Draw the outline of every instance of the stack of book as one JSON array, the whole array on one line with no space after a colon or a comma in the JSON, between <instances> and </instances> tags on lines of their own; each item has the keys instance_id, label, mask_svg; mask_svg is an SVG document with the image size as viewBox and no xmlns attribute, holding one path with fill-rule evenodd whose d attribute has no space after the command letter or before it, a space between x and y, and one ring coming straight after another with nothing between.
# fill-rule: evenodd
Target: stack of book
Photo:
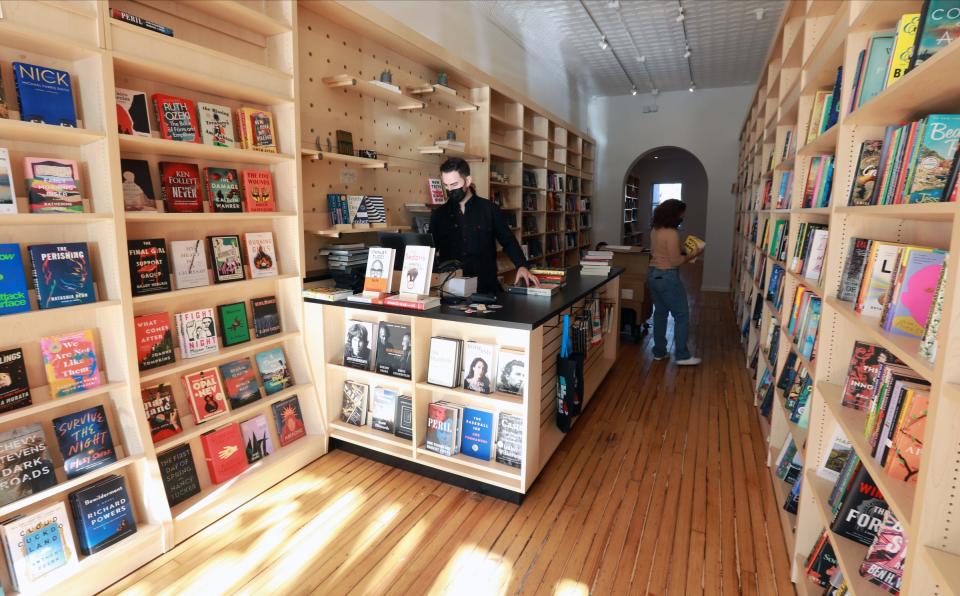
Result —
<instances>
[{"instance_id":1,"label":"stack of book","mask_svg":"<svg viewBox=\"0 0 960 596\"><path fill-rule=\"evenodd\" d=\"M839 118L840 96L843 68L838 66L834 88L817 91L811 109L806 142L809 143L835 125Z\"/></svg>"},{"instance_id":2,"label":"stack of book","mask_svg":"<svg viewBox=\"0 0 960 596\"><path fill-rule=\"evenodd\" d=\"M796 291L790 316L788 320L787 331L802 356L811 360L816 356L816 342L821 314L822 299L805 286L799 285Z\"/></svg>"},{"instance_id":3,"label":"stack of book","mask_svg":"<svg viewBox=\"0 0 960 596\"><path fill-rule=\"evenodd\" d=\"M353 225L386 224L386 213L383 196L349 195L332 193L327 195L328 209L331 225Z\"/></svg>"},{"instance_id":4,"label":"stack of book","mask_svg":"<svg viewBox=\"0 0 960 596\"><path fill-rule=\"evenodd\" d=\"M531 268L530 273L539 280L540 286L536 287L524 285L511 285L507 287L508 293L536 296L543 296L547 297L552 296L558 293L562 287L566 285L566 269L560 268Z\"/></svg>"},{"instance_id":5,"label":"stack of book","mask_svg":"<svg viewBox=\"0 0 960 596\"><path fill-rule=\"evenodd\" d=\"M834 170L834 155L819 155L812 158L809 167L801 204L801 208L821 208L828 207L830 203Z\"/></svg>"},{"instance_id":6,"label":"stack of book","mask_svg":"<svg viewBox=\"0 0 960 596\"><path fill-rule=\"evenodd\" d=\"M613 259L614 253L608 250L587 250L581 258L581 275L592 276L609 276L611 269L610 261Z\"/></svg>"},{"instance_id":7,"label":"stack of book","mask_svg":"<svg viewBox=\"0 0 960 596\"><path fill-rule=\"evenodd\" d=\"M334 302L346 299L353 295L352 290L348 289L333 287L319 287L315 288L305 288L302 293L305 298L309 298L331 302Z\"/></svg>"},{"instance_id":8,"label":"stack of book","mask_svg":"<svg viewBox=\"0 0 960 596\"><path fill-rule=\"evenodd\" d=\"M368 249L361 242L356 244L350 244L332 245L324 249L320 252L321 256L327 256L328 262L328 268L332 270L346 270L366 265L368 257Z\"/></svg>"},{"instance_id":9,"label":"stack of book","mask_svg":"<svg viewBox=\"0 0 960 596\"><path fill-rule=\"evenodd\" d=\"M798 231L798 238L790 264L790 270L795 273L800 273L804 278L816 280L819 285L823 270L823 263L829 235L827 226L823 224L801 222Z\"/></svg>"}]
</instances>

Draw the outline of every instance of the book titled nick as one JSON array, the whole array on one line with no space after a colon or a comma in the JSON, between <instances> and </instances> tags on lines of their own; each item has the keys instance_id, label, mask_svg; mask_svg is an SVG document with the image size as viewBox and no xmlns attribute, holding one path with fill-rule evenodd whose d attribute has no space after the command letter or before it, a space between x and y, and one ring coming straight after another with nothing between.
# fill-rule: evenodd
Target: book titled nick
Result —
<instances>
[{"instance_id":1,"label":"book titled nick","mask_svg":"<svg viewBox=\"0 0 960 596\"><path fill-rule=\"evenodd\" d=\"M26 276L21 255L19 244L0 244L0 315L30 311L30 304Z\"/></svg>"},{"instance_id":2,"label":"book titled nick","mask_svg":"<svg viewBox=\"0 0 960 596\"><path fill-rule=\"evenodd\" d=\"M200 190L200 176L198 166L194 164L178 162L160 162L159 167L161 175L161 197L165 203L167 212L190 213L203 213L202 197Z\"/></svg>"},{"instance_id":3,"label":"book titled nick","mask_svg":"<svg viewBox=\"0 0 960 596\"><path fill-rule=\"evenodd\" d=\"M135 335L137 346L138 367L141 372L175 362L173 339L170 323L169 312L159 312L152 314L139 315L134 318Z\"/></svg>"},{"instance_id":4,"label":"book titled nick","mask_svg":"<svg viewBox=\"0 0 960 596\"><path fill-rule=\"evenodd\" d=\"M201 435L201 441L211 481L215 484L220 484L240 474L248 468L248 463L243 445L243 440L238 423L233 423Z\"/></svg>"},{"instance_id":5,"label":"book titled nick","mask_svg":"<svg viewBox=\"0 0 960 596\"><path fill-rule=\"evenodd\" d=\"M41 351L51 396L56 397L63 397L94 388L101 384L101 374L95 350L93 331L89 329L71 333L40 338Z\"/></svg>"},{"instance_id":6,"label":"book titled nick","mask_svg":"<svg viewBox=\"0 0 960 596\"><path fill-rule=\"evenodd\" d=\"M266 457L274 452L267 421L265 416L261 415L240 423L241 434L244 442L245 452L248 463L252 464Z\"/></svg>"},{"instance_id":7,"label":"book titled nick","mask_svg":"<svg viewBox=\"0 0 960 596\"><path fill-rule=\"evenodd\" d=\"M158 454L157 459L168 504L172 507L199 493L201 489L196 470L193 455L189 444L185 443L162 453Z\"/></svg>"},{"instance_id":8,"label":"book titled nick","mask_svg":"<svg viewBox=\"0 0 960 596\"><path fill-rule=\"evenodd\" d=\"M69 497L81 553L88 555L101 551L136 533L137 527L133 509L124 477L119 475L111 475L71 493Z\"/></svg>"},{"instance_id":9,"label":"book titled nick","mask_svg":"<svg viewBox=\"0 0 960 596\"><path fill-rule=\"evenodd\" d=\"M128 259L133 297L170 291L169 259L166 248L165 240L161 238L153 239L128 240Z\"/></svg>"},{"instance_id":10,"label":"book titled nick","mask_svg":"<svg viewBox=\"0 0 960 596\"><path fill-rule=\"evenodd\" d=\"M48 67L20 62L12 62L14 77L20 111L20 119L24 121L76 128L77 124L72 88L71 76L68 72Z\"/></svg>"},{"instance_id":11,"label":"book titled nick","mask_svg":"<svg viewBox=\"0 0 960 596\"><path fill-rule=\"evenodd\" d=\"M305 436L306 432L298 397L294 395L271 405L277 432L281 446L286 446L295 441Z\"/></svg>"},{"instance_id":12,"label":"book titled nick","mask_svg":"<svg viewBox=\"0 0 960 596\"><path fill-rule=\"evenodd\" d=\"M17 347L12 349L0 350L0 413L31 405L32 401L22 348Z\"/></svg>"},{"instance_id":13,"label":"book titled nick","mask_svg":"<svg viewBox=\"0 0 960 596\"><path fill-rule=\"evenodd\" d=\"M80 476L117 460L105 410L102 404L70 414L53 419L53 425L61 454L64 461L64 470L68 479Z\"/></svg>"},{"instance_id":14,"label":"book titled nick","mask_svg":"<svg viewBox=\"0 0 960 596\"><path fill-rule=\"evenodd\" d=\"M43 428L40 423L34 423L6 431L0 432L0 507L57 485L55 470L49 454Z\"/></svg>"},{"instance_id":15,"label":"book titled nick","mask_svg":"<svg viewBox=\"0 0 960 596\"><path fill-rule=\"evenodd\" d=\"M96 300L90 261L90 255L87 243L77 242L73 243L35 245L28 248L32 263L34 283L38 293L40 309L57 308L91 303Z\"/></svg>"},{"instance_id":16,"label":"book titled nick","mask_svg":"<svg viewBox=\"0 0 960 596\"><path fill-rule=\"evenodd\" d=\"M231 408L235 409L261 399L261 392L249 358L245 357L218 366L223 379L225 389Z\"/></svg>"},{"instance_id":17,"label":"book titled nick","mask_svg":"<svg viewBox=\"0 0 960 596\"><path fill-rule=\"evenodd\" d=\"M164 383L148 387L143 387L141 391L143 404L147 420L150 427L151 437L155 444L163 440L179 434L183 430L171 385Z\"/></svg>"},{"instance_id":18,"label":"book titled nick","mask_svg":"<svg viewBox=\"0 0 960 596\"><path fill-rule=\"evenodd\" d=\"M198 424L227 413L227 406L222 385L216 369L212 367L185 375L182 379L185 392L193 414L195 423Z\"/></svg>"},{"instance_id":19,"label":"book titled nick","mask_svg":"<svg viewBox=\"0 0 960 596\"><path fill-rule=\"evenodd\" d=\"M163 94L153 94L152 99L160 127L161 135L164 139L195 143L200 143L201 139L198 130L195 107L192 100Z\"/></svg>"}]
</instances>

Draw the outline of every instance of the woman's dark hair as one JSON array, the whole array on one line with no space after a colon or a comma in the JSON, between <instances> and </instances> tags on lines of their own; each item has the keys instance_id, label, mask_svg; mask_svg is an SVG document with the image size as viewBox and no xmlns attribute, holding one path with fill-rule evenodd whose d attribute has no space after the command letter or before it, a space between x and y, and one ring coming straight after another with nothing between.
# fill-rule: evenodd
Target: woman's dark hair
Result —
<instances>
[{"instance_id":1,"label":"woman's dark hair","mask_svg":"<svg viewBox=\"0 0 960 596\"><path fill-rule=\"evenodd\" d=\"M476 364L479 362L483 363L484 367L484 377L489 372L489 368L485 360L481 357L476 357L471 363L469 368L468 377L466 378L472 378Z\"/></svg>"},{"instance_id":2,"label":"woman's dark hair","mask_svg":"<svg viewBox=\"0 0 960 596\"><path fill-rule=\"evenodd\" d=\"M677 228L680 224L686 209L686 205L682 201L675 199L669 199L660 203L654 210L651 224L653 228Z\"/></svg>"}]
</instances>

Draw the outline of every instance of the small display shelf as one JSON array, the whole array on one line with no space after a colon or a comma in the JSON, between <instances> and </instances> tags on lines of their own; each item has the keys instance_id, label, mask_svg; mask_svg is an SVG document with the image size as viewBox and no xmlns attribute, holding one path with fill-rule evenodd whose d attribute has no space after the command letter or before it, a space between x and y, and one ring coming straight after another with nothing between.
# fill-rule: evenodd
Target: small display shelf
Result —
<instances>
[{"instance_id":1,"label":"small display shelf","mask_svg":"<svg viewBox=\"0 0 960 596\"><path fill-rule=\"evenodd\" d=\"M485 161L485 157L450 147L432 146L421 146L419 149L419 153L425 155L436 155L461 158L469 162L481 162Z\"/></svg>"},{"instance_id":2,"label":"small display shelf","mask_svg":"<svg viewBox=\"0 0 960 596\"><path fill-rule=\"evenodd\" d=\"M447 105L458 112L470 112L480 110L478 106L457 95L456 91L446 86L435 84L427 84L422 86L412 87L408 87L407 91L410 95L421 96L433 96L441 103Z\"/></svg>"},{"instance_id":3,"label":"small display shelf","mask_svg":"<svg viewBox=\"0 0 960 596\"><path fill-rule=\"evenodd\" d=\"M328 88L338 88L353 89L370 97L395 104L399 110L417 110L425 108L425 104L421 101L407 97L399 88L394 89L378 82L365 80L346 74L322 78L323 82Z\"/></svg>"},{"instance_id":4,"label":"small display shelf","mask_svg":"<svg viewBox=\"0 0 960 596\"><path fill-rule=\"evenodd\" d=\"M313 161L333 161L356 166L362 169L383 169L387 168L387 162L382 160L361 157L317 150L316 149L302 148L301 155Z\"/></svg>"}]
</instances>

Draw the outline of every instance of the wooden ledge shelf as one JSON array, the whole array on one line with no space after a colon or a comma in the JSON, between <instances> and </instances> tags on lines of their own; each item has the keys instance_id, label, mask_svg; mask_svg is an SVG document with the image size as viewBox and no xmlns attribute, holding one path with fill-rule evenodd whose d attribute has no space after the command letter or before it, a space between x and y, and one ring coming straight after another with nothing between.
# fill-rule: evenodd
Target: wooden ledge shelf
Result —
<instances>
[{"instance_id":1,"label":"wooden ledge shelf","mask_svg":"<svg viewBox=\"0 0 960 596\"><path fill-rule=\"evenodd\" d=\"M287 332L263 338L254 340L226 348L220 348L217 352L210 354L193 358L182 358L180 349L176 348L175 352L177 358L175 362L168 365L142 372L140 378L142 384L157 380L192 369L198 369L215 363L224 362L239 355L251 352L293 339L299 336L299 332Z\"/></svg>"},{"instance_id":2,"label":"wooden ledge shelf","mask_svg":"<svg viewBox=\"0 0 960 596\"><path fill-rule=\"evenodd\" d=\"M503 188L522 188L521 185L517 184L506 183L493 181L491 180L489 184L492 186Z\"/></svg>"},{"instance_id":3,"label":"wooden ledge shelf","mask_svg":"<svg viewBox=\"0 0 960 596\"><path fill-rule=\"evenodd\" d=\"M307 231L309 233L316 236L320 236L330 238L340 238L344 236L360 234L367 234L381 232L392 232L396 233L403 232L407 232L412 230L412 226L389 226L380 228L363 228L341 229L334 229Z\"/></svg>"},{"instance_id":4,"label":"wooden ledge shelf","mask_svg":"<svg viewBox=\"0 0 960 596\"><path fill-rule=\"evenodd\" d=\"M501 132L522 131L523 127L522 123L512 122L496 114L491 112L490 117L492 130Z\"/></svg>"},{"instance_id":5,"label":"wooden ledge shelf","mask_svg":"<svg viewBox=\"0 0 960 596\"><path fill-rule=\"evenodd\" d=\"M798 451L805 457L804 453L804 449L809 431L808 428L801 427L790 420L791 413L786 407L786 401L785 397L780 389L774 385L775 398L779 411L783 414L785 422Z\"/></svg>"},{"instance_id":6,"label":"wooden ledge shelf","mask_svg":"<svg viewBox=\"0 0 960 596\"><path fill-rule=\"evenodd\" d=\"M121 300L100 300L91 303L48 309L35 309L28 311L0 316L0 324L5 330L9 330L8 325L19 324L17 325L33 324L42 319L69 319L77 317L79 320L83 320L83 313L87 311L120 306Z\"/></svg>"},{"instance_id":7,"label":"wooden ledge shelf","mask_svg":"<svg viewBox=\"0 0 960 596\"><path fill-rule=\"evenodd\" d=\"M926 221L937 221L948 222L953 220L959 204L955 202L944 202L940 203L906 204L859 206L839 206L835 208L836 213L849 216L904 219Z\"/></svg>"},{"instance_id":8,"label":"wooden ledge shelf","mask_svg":"<svg viewBox=\"0 0 960 596\"><path fill-rule=\"evenodd\" d=\"M532 140L539 141L548 141L549 139L545 136L532 130L523 127L523 133L525 138L528 138Z\"/></svg>"},{"instance_id":9,"label":"wooden ledge shelf","mask_svg":"<svg viewBox=\"0 0 960 596\"><path fill-rule=\"evenodd\" d=\"M210 284L203 286L174 290L165 292L133 297L132 304L141 304L160 301L169 301L187 297L202 296L207 294L222 293L228 286L232 295L238 295L249 291L255 288L264 288L264 292L270 288L274 287L276 282L299 278L301 276L294 274L284 274L276 276L251 279L223 284Z\"/></svg>"},{"instance_id":10,"label":"wooden ledge shelf","mask_svg":"<svg viewBox=\"0 0 960 596\"><path fill-rule=\"evenodd\" d=\"M62 397L52 397L49 393L49 386L37 387L30 387L31 395L35 396L43 394L50 398L46 401L36 402L30 405L0 414L0 424L7 424L21 418L29 417L43 412L60 408L64 406L82 402L119 390L125 389L128 384L121 382L109 383L81 392Z\"/></svg>"},{"instance_id":11,"label":"wooden ledge shelf","mask_svg":"<svg viewBox=\"0 0 960 596\"><path fill-rule=\"evenodd\" d=\"M921 550L923 554L929 562L935 573L939 577L942 582L946 583L949 593L956 594L960 593L960 556L929 546L922 546Z\"/></svg>"},{"instance_id":12,"label":"wooden ledge shelf","mask_svg":"<svg viewBox=\"0 0 960 596\"><path fill-rule=\"evenodd\" d=\"M430 146L422 146L418 149L420 154L425 155L436 155L461 158L469 162L485 162L485 157L478 155L469 153L452 147Z\"/></svg>"},{"instance_id":13,"label":"wooden ledge shelf","mask_svg":"<svg viewBox=\"0 0 960 596\"><path fill-rule=\"evenodd\" d=\"M449 388L428 383L422 382L416 384L418 390L428 391L432 393L441 393L445 395L453 396L460 400L467 401L476 406L482 408L484 405L513 410L523 407L523 400L522 396L516 396L497 392L486 394L465 390L461 388Z\"/></svg>"},{"instance_id":14,"label":"wooden ledge shelf","mask_svg":"<svg viewBox=\"0 0 960 596\"><path fill-rule=\"evenodd\" d=\"M459 453L452 456L445 456L426 449L422 444L416 451L416 459L422 463L437 461L440 467L444 466L444 462L449 462L455 466L457 465L474 470L482 474L476 474L486 481L488 480L482 476L498 477L502 483L504 479L513 480L518 486L522 469L505 465L492 460L485 461Z\"/></svg>"},{"instance_id":15,"label":"wooden ledge shelf","mask_svg":"<svg viewBox=\"0 0 960 596\"><path fill-rule=\"evenodd\" d=\"M74 128L17 120L9 119L0 119L0 139L7 141L20 141L72 146L81 146L102 140L106 137L102 133L82 128Z\"/></svg>"},{"instance_id":16,"label":"wooden ledge shelf","mask_svg":"<svg viewBox=\"0 0 960 596\"><path fill-rule=\"evenodd\" d=\"M810 142L804 145L798 150L798 154L804 156L812 156L824 154L832 154L835 152L840 128L839 124L835 124Z\"/></svg>"},{"instance_id":17,"label":"wooden ledge shelf","mask_svg":"<svg viewBox=\"0 0 960 596\"><path fill-rule=\"evenodd\" d=\"M376 430L369 426L356 426L336 419L328 422L331 436L355 443L358 438L373 441L372 444L365 441L361 444L365 447L373 449L410 460L413 458L413 445L412 440L402 438L382 431Z\"/></svg>"},{"instance_id":18,"label":"wooden ledge shelf","mask_svg":"<svg viewBox=\"0 0 960 596\"><path fill-rule=\"evenodd\" d=\"M777 211L785 211L802 215L826 215L830 214L832 208L828 206L829 207L800 208L781 210Z\"/></svg>"},{"instance_id":19,"label":"wooden ledge shelf","mask_svg":"<svg viewBox=\"0 0 960 596\"><path fill-rule=\"evenodd\" d=\"M297 216L297 212L272 211L274 212L251 212L229 213L206 212L196 213L150 212L126 212L125 217L127 222L149 223L178 222L210 223L226 221L253 221L258 220L292 218Z\"/></svg>"},{"instance_id":20,"label":"wooden ledge shelf","mask_svg":"<svg viewBox=\"0 0 960 596\"><path fill-rule=\"evenodd\" d=\"M27 52L68 60L78 60L99 54L101 50L97 47L64 39L59 39L54 35L37 35L37 29L33 27L27 27L15 23L0 20L0 37L5 47L14 48ZM84 12L83 16L96 18L95 14ZM80 4L75 2L64 2L65 5Z\"/></svg>"},{"instance_id":21,"label":"wooden ledge shelf","mask_svg":"<svg viewBox=\"0 0 960 596\"><path fill-rule=\"evenodd\" d=\"M323 152L315 149L301 148L301 156L309 158L312 161L333 161L357 166L362 169L383 169L387 168L387 162L382 160L366 158L361 157L330 152Z\"/></svg>"},{"instance_id":22,"label":"wooden ledge shelf","mask_svg":"<svg viewBox=\"0 0 960 596\"><path fill-rule=\"evenodd\" d=\"M412 380L379 373L373 370L360 369L346 366L338 363L331 362L326 365L329 370L335 371L344 376L349 376L354 375L368 379L380 386L399 385L410 389L414 384ZM349 309L350 303L346 301L346 305Z\"/></svg>"},{"instance_id":23,"label":"wooden ledge shelf","mask_svg":"<svg viewBox=\"0 0 960 596\"><path fill-rule=\"evenodd\" d=\"M204 159L220 162L230 162L265 165L282 163L291 161L294 157L285 154L216 146L199 143L192 143L152 137L145 137L129 135L119 135L119 144L121 152L127 152L143 154L153 154Z\"/></svg>"},{"instance_id":24,"label":"wooden ledge shelf","mask_svg":"<svg viewBox=\"0 0 960 596\"><path fill-rule=\"evenodd\" d=\"M456 91L448 87L437 84L425 84L425 85L407 88L407 92L411 95L418 96L426 96L431 95L436 98L439 102L448 106L458 112L470 112L478 110L478 106L457 95Z\"/></svg>"},{"instance_id":25,"label":"wooden ledge shelf","mask_svg":"<svg viewBox=\"0 0 960 596\"><path fill-rule=\"evenodd\" d=\"M113 220L113 214L101 213L85 212L87 213L30 213L0 214L0 225L16 225L20 226L37 225L82 225Z\"/></svg>"},{"instance_id":26,"label":"wooden ledge shelf","mask_svg":"<svg viewBox=\"0 0 960 596\"><path fill-rule=\"evenodd\" d=\"M783 533L786 538L786 543L788 554L791 558L795 555L796 541L791 539L795 534L797 523L797 514L786 511L782 506L786 501L789 496L792 486L787 483L776 475L776 466L771 466L768 469L773 491L777 502L780 506L777 508Z\"/></svg>"},{"instance_id":27,"label":"wooden ledge shelf","mask_svg":"<svg viewBox=\"0 0 960 596\"><path fill-rule=\"evenodd\" d=\"M221 20L265 36L270 36L290 32L292 27L270 16L264 12L251 7L245 3L235 0L180 0L182 4L188 5L195 9L211 15L217 19Z\"/></svg>"},{"instance_id":28,"label":"wooden ledge shelf","mask_svg":"<svg viewBox=\"0 0 960 596\"><path fill-rule=\"evenodd\" d=\"M342 74L321 79L328 88L335 88L353 89L368 96L396 105L398 110L417 110L425 108L425 104L421 101L407 97L398 89L394 91L375 82L361 79L348 74Z\"/></svg>"}]
</instances>

